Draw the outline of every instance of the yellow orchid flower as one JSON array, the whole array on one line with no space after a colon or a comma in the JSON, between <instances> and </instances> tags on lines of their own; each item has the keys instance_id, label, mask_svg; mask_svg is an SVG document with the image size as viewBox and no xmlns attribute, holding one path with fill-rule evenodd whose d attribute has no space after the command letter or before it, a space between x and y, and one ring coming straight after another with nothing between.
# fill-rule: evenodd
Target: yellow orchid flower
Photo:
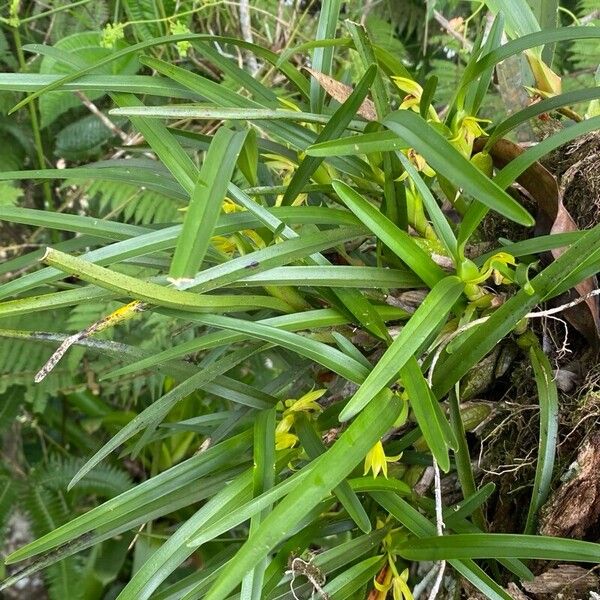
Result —
<instances>
[{"instance_id":1,"label":"yellow orchid flower","mask_svg":"<svg viewBox=\"0 0 600 600\"><path fill-rule=\"evenodd\" d=\"M408 569L406 569L398 576L393 577L392 581L393 595L394 600L414 600L412 593L410 589L407 584L409 573Z\"/></svg>"},{"instance_id":2,"label":"yellow orchid flower","mask_svg":"<svg viewBox=\"0 0 600 600\"><path fill-rule=\"evenodd\" d=\"M408 577L409 573L407 568L399 575L394 575L395 567L394 569L392 563L390 563L391 568L389 569L383 582L378 582L376 578L374 580L374 586L378 593L376 597L379 600L385 600L390 589L392 589L393 597L394 600L415 600L410 589L407 584Z\"/></svg>"},{"instance_id":3,"label":"yellow orchid flower","mask_svg":"<svg viewBox=\"0 0 600 600\"><path fill-rule=\"evenodd\" d=\"M375 600L385 600L387 596L388 591L392 586L392 580L393 574L390 568L386 573L385 578L383 582L379 582L375 576L374 581L374 587L378 592Z\"/></svg>"},{"instance_id":4,"label":"yellow orchid flower","mask_svg":"<svg viewBox=\"0 0 600 600\"><path fill-rule=\"evenodd\" d=\"M287 432L283 432L281 433L276 433L275 440L275 446L276 450L281 450L293 448L298 443L299 439L297 435Z\"/></svg>"},{"instance_id":5,"label":"yellow orchid flower","mask_svg":"<svg viewBox=\"0 0 600 600\"><path fill-rule=\"evenodd\" d=\"M418 171L429 177L435 176L435 172L428 164L425 159L421 154L417 153L415 149L411 148L410 149L402 151ZM395 180L402 181L408 177L408 173L405 171Z\"/></svg>"},{"instance_id":6,"label":"yellow orchid flower","mask_svg":"<svg viewBox=\"0 0 600 600\"><path fill-rule=\"evenodd\" d=\"M281 419L277 425L275 434L276 448L278 450L294 447L298 441L298 437L290 432L295 420L295 415L301 412L308 413L314 413L321 412L322 408L316 401L326 393L327 389L311 390L298 399L287 399L282 405L286 407L284 411Z\"/></svg>"},{"instance_id":7,"label":"yellow orchid flower","mask_svg":"<svg viewBox=\"0 0 600 600\"><path fill-rule=\"evenodd\" d=\"M554 72L541 58L538 52L534 50L526 50L525 55L527 59L535 80L537 90L547 93L550 97L560 94L562 89L562 84L561 77Z\"/></svg>"},{"instance_id":8,"label":"yellow orchid flower","mask_svg":"<svg viewBox=\"0 0 600 600\"><path fill-rule=\"evenodd\" d=\"M239 239L236 243L236 235L229 236L212 236L211 241L212 245L219 251L230 256L237 250L241 250L243 245ZM229 214L246 211L246 209L237 204L228 198L225 198L222 205L222 210L224 214ZM247 229L240 232L253 242L256 248L261 249L266 247L264 240L253 230Z\"/></svg>"},{"instance_id":9,"label":"yellow orchid flower","mask_svg":"<svg viewBox=\"0 0 600 600\"><path fill-rule=\"evenodd\" d=\"M372 469L374 479L376 478L381 470L385 478L387 478L387 464L398 461L403 454L387 457L381 440L379 440L369 451L365 459L365 463L364 476Z\"/></svg>"},{"instance_id":10,"label":"yellow orchid flower","mask_svg":"<svg viewBox=\"0 0 600 600\"><path fill-rule=\"evenodd\" d=\"M227 214L244 211L245 209L234 202L230 198L225 198L222 204L222 211Z\"/></svg>"},{"instance_id":11,"label":"yellow orchid flower","mask_svg":"<svg viewBox=\"0 0 600 600\"><path fill-rule=\"evenodd\" d=\"M290 414L286 415L284 414L283 418L277 425L275 433L275 441L276 449L280 450L294 447L298 441L298 437L296 435L289 432L294 422L294 416Z\"/></svg>"},{"instance_id":12,"label":"yellow orchid flower","mask_svg":"<svg viewBox=\"0 0 600 600\"><path fill-rule=\"evenodd\" d=\"M495 284L498 285L502 283L511 283L501 272L498 268L504 265L516 265L516 258L505 252L500 252L495 254L486 261L480 271L479 275L468 281L475 284L482 283L491 277L493 278Z\"/></svg>"},{"instance_id":13,"label":"yellow orchid flower","mask_svg":"<svg viewBox=\"0 0 600 600\"><path fill-rule=\"evenodd\" d=\"M399 109L410 109L419 112L419 106L423 92L423 88L418 83L411 79L399 76L393 76L392 80L401 91L407 94L400 105Z\"/></svg>"},{"instance_id":14,"label":"yellow orchid flower","mask_svg":"<svg viewBox=\"0 0 600 600\"><path fill-rule=\"evenodd\" d=\"M231 238L223 236L213 236L211 239L211 243L215 249L221 252L230 256L236 251L237 247L235 243Z\"/></svg>"},{"instance_id":15,"label":"yellow orchid flower","mask_svg":"<svg viewBox=\"0 0 600 600\"><path fill-rule=\"evenodd\" d=\"M311 412L309 411L321 412L322 408L316 401L326 393L327 389L321 389L308 392L298 399L289 399L285 401L286 410L283 415L295 412Z\"/></svg>"},{"instance_id":16,"label":"yellow orchid flower","mask_svg":"<svg viewBox=\"0 0 600 600\"><path fill-rule=\"evenodd\" d=\"M401 109L408 109L416 112L420 112L420 105L423 93L423 87L415 81L411 79L399 76L393 76L391 79L400 90L406 94L399 107ZM439 123L439 118L434 108L430 104L428 111L429 118Z\"/></svg>"},{"instance_id":17,"label":"yellow orchid flower","mask_svg":"<svg viewBox=\"0 0 600 600\"><path fill-rule=\"evenodd\" d=\"M456 147L466 156L470 157L471 152L475 139L479 137L487 136L487 134L480 125L480 123L491 123L491 121L487 119L482 119L472 116L467 115L458 121L458 124L455 136L449 141Z\"/></svg>"}]
</instances>

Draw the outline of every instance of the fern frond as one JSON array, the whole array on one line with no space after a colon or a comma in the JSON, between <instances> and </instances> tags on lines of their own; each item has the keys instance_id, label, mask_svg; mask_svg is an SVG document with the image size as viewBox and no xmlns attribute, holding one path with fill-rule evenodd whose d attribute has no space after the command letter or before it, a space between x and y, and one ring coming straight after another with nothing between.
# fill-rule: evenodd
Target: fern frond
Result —
<instances>
[{"instance_id":1,"label":"fern frond","mask_svg":"<svg viewBox=\"0 0 600 600\"><path fill-rule=\"evenodd\" d=\"M17 487L14 479L4 467L0 467L0 540L2 540L9 519L12 514L17 500Z\"/></svg>"},{"instance_id":2,"label":"fern frond","mask_svg":"<svg viewBox=\"0 0 600 600\"><path fill-rule=\"evenodd\" d=\"M131 488L132 481L129 475L120 469L108 464L101 463L81 480L72 492L78 494L94 495L111 498ZM49 459L47 464L36 468L30 475L31 484L40 487L58 492L62 492L67 488L68 484L84 463L84 459L69 457L65 458L54 456Z\"/></svg>"},{"instance_id":3,"label":"fern frond","mask_svg":"<svg viewBox=\"0 0 600 600\"><path fill-rule=\"evenodd\" d=\"M182 220L182 213L177 209L181 206L174 200L155 191L141 188L118 181L94 181L83 185L79 183L80 188L84 190L92 201L92 212L95 204L98 216L115 215L120 215L124 221L144 225L153 223L178 222Z\"/></svg>"},{"instance_id":4,"label":"fern frond","mask_svg":"<svg viewBox=\"0 0 600 600\"><path fill-rule=\"evenodd\" d=\"M33 531L39 537L63 524L70 519L70 511L63 498L58 493L39 486L29 485L22 495L22 505L28 514ZM79 558L75 556L66 558L47 568L44 572L44 577L46 581L49 594L52 600L83 600L81 586L79 585L81 568Z\"/></svg>"}]
</instances>

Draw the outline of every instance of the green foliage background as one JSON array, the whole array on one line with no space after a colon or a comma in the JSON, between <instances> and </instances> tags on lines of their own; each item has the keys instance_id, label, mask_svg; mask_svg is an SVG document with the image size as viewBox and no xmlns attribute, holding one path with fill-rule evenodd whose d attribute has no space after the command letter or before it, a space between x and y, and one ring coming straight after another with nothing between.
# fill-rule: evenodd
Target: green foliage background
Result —
<instances>
[{"instance_id":1,"label":"green foliage background","mask_svg":"<svg viewBox=\"0 0 600 600\"><path fill-rule=\"evenodd\" d=\"M528 559L597 562L597 541L536 536L541 507L557 484L558 391L533 312L594 276L600 263L600 228L558 233L536 229L525 196L505 191L549 152L598 129L598 14L593 2L512 1L468 2L250 2L250 32L243 28L243 2L93 1L13 2L0 12L0 253L0 429L4 461L0 473L0 535L8 537L10 516L19 513L31 524L32 541L6 557L4 588L41 570L49 598L163 598L366 598L378 580L379 597L409 598L425 577L417 563L437 560L450 574L438 594L460 594L464 579L490 599L510 598L505 585L533 577ZM491 407L501 391L478 383L485 366L507 349L527 374L528 390L539 404L537 462L528 482L527 508L511 532L489 533L495 487L474 473L471 461L481 446L473 431L496 416ZM425 474L439 469L461 487L458 497L437 499L435 489L416 486ZM492 160L498 137L537 143L503 168ZM77 332L84 332L38 384L33 379L56 348ZM493 217L510 224L514 239L488 239L485 227ZM537 60L562 78L562 90L552 89L530 68ZM566 253L549 263L547 251L568 246ZM312 77L305 66L351 88ZM577 350L585 346L580 330L571 332ZM364 101L377 116L365 120Z\"/></svg>"}]
</instances>

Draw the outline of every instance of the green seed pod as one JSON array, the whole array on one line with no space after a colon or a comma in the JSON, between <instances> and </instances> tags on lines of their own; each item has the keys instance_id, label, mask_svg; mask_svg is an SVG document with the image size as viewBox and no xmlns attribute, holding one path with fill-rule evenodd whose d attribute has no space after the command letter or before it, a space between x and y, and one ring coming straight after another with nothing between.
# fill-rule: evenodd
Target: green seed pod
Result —
<instances>
[{"instance_id":1,"label":"green seed pod","mask_svg":"<svg viewBox=\"0 0 600 600\"><path fill-rule=\"evenodd\" d=\"M489 177L492 177L493 173L493 161L490 155L486 152L479 152L471 157L470 162L474 165L485 174Z\"/></svg>"},{"instance_id":2,"label":"green seed pod","mask_svg":"<svg viewBox=\"0 0 600 600\"><path fill-rule=\"evenodd\" d=\"M491 413L492 409L488 403L480 402L468 402L461 405L460 410L461 417L465 431L472 431L475 429L488 418Z\"/></svg>"}]
</instances>

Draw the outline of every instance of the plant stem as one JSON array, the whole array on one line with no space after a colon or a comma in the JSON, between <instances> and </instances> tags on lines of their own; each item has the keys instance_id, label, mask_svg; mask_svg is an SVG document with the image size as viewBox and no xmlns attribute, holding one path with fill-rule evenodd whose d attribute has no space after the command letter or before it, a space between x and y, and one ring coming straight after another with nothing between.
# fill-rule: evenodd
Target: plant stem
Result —
<instances>
[{"instance_id":1,"label":"plant stem","mask_svg":"<svg viewBox=\"0 0 600 600\"><path fill-rule=\"evenodd\" d=\"M449 395L450 417L451 426L459 443L459 448L455 453L455 457L459 481L463 495L465 499L473 495L477 491L476 487L468 449L464 427L460 412L460 407L458 395L458 389L453 389ZM484 533L486 529L485 520L480 507L472 515L473 523L479 527Z\"/></svg>"}]
</instances>

